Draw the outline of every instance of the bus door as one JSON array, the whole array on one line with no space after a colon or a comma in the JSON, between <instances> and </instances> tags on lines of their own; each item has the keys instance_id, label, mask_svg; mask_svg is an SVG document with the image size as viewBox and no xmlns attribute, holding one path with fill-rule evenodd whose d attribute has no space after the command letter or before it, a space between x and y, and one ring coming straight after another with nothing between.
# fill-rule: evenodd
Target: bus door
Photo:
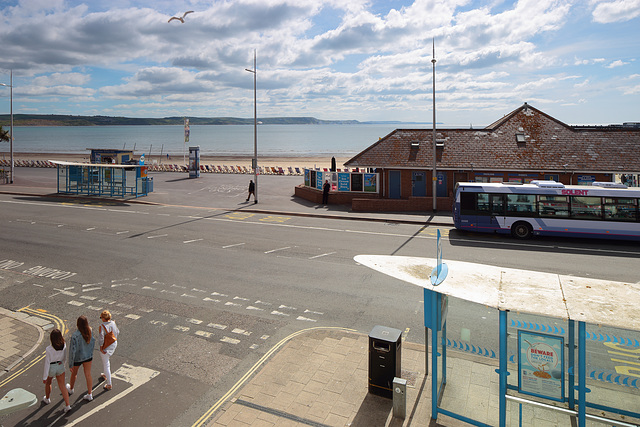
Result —
<instances>
[{"instance_id":1,"label":"bus door","mask_svg":"<svg viewBox=\"0 0 640 427\"><path fill-rule=\"evenodd\" d=\"M503 228L505 225L505 211L504 194L489 194L490 202L490 218L492 228Z\"/></svg>"}]
</instances>

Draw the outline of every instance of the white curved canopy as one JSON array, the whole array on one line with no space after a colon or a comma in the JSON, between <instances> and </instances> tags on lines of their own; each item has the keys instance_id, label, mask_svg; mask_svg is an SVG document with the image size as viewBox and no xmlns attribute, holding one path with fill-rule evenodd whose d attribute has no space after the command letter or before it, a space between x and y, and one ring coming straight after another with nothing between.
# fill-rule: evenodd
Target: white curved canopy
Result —
<instances>
[{"instance_id":1,"label":"white curved canopy","mask_svg":"<svg viewBox=\"0 0 640 427\"><path fill-rule=\"evenodd\" d=\"M437 263L436 258L409 257L377 255L359 255L353 258L356 262L395 278L450 296L504 310L528 313L634 330L640 330L640 316L635 315L640 307L640 284L595 279L516 269L457 261L442 260L448 267L448 274L444 282L437 286L431 286L430 273Z\"/></svg>"}]
</instances>

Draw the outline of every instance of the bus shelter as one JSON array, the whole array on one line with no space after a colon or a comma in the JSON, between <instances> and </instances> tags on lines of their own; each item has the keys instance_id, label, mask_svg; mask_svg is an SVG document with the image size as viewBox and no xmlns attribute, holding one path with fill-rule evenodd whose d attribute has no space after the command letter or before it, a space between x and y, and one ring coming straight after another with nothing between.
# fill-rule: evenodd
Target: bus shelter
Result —
<instances>
[{"instance_id":1,"label":"bus shelter","mask_svg":"<svg viewBox=\"0 0 640 427\"><path fill-rule=\"evenodd\" d=\"M51 160L57 167L57 193L99 196L120 197L132 196L137 197L144 196L153 191L153 178L147 176L147 167L142 165L98 164L90 164Z\"/></svg>"},{"instance_id":2,"label":"bus shelter","mask_svg":"<svg viewBox=\"0 0 640 427\"><path fill-rule=\"evenodd\" d=\"M446 279L436 286L432 285L432 275L439 259L413 257L361 255L355 257L356 262L396 278L424 288L425 325L431 332L431 355L431 416L435 421L440 413L476 426L534 425L524 414L529 407L529 415L546 411L545 425L571 425L575 422L579 426L598 424L622 426L640 425L640 363L637 358L640 353L640 317L635 314L640 301L640 283L627 283L498 267L458 261L447 261L448 273ZM447 349L470 352L476 360L485 358L485 364L495 367L485 379L489 386L485 389L497 399L492 406L490 396L472 396L461 391L474 379L469 376L450 381L456 374L448 365ZM456 335L448 336L447 318L455 314L450 301L479 304L488 310L480 326L477 318L469 320L467 335L472 328L493 330L495 338L478 342ZM457 313L459 320L468 317L465 313ZM477 402L488 402L483 409Z\"/></svg>"}]
</instances>

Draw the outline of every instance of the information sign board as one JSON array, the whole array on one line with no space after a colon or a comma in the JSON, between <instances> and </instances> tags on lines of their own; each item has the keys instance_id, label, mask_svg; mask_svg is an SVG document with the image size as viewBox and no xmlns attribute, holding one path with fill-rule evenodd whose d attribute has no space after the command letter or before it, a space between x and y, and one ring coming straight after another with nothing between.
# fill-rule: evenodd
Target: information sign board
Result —
<instances>
[{"instance_id":1,"label":"information sign board","mask_svg":"<svg viewBox=\"0 0 640 427\"><path fill-rule=\"evenodd\" d=\"M564 401L564 341L563 337L549 335L520 330L518 336L519 359L518 364L518 383L520 392L559 401Z\"/></svg>"}]
</instances>

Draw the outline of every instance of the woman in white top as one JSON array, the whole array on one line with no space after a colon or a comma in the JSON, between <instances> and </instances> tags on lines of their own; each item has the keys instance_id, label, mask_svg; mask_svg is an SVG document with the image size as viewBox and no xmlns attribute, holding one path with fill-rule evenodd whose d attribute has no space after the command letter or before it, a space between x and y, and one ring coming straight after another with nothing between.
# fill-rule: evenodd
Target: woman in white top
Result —
<instances>
[{"instance_id":1,"label":"woman in white top","mask_svg":"<svg viewBox=\"0 0 640 427\"><path fill-rule=\"evenodd\" d=\"M99 338L100 354L103 364L104 371L101 375L102 379L106 381L104 388L106 390L111 390L112 384L110 365L110 358L113 354L117 346L117 339L119 331L116 325L115 321L111 320L111 314L108 310L104 310L100 317L103 323L100 325L99 332ZM107 346L105 346L105 336L107 336L113 332L113 336L116 340Z\"/></svg>"},{"instance_id":2,"label":"woman in white top","mask_svg":"<svg viewBox=\"0 0 640 427\"><path fill-rule=\"evenodd\" d=\"M66 343L60 330L56 328L51 331L50 336L51 345L46 347L45 354L43 381L45 385L45 395L41 401L45 404L49 404L52 390L52 379L55 377L64 399L66 405L64 409L65 413L71 410L68 393L65 384Z\"/></svg>"}]
</instances>

